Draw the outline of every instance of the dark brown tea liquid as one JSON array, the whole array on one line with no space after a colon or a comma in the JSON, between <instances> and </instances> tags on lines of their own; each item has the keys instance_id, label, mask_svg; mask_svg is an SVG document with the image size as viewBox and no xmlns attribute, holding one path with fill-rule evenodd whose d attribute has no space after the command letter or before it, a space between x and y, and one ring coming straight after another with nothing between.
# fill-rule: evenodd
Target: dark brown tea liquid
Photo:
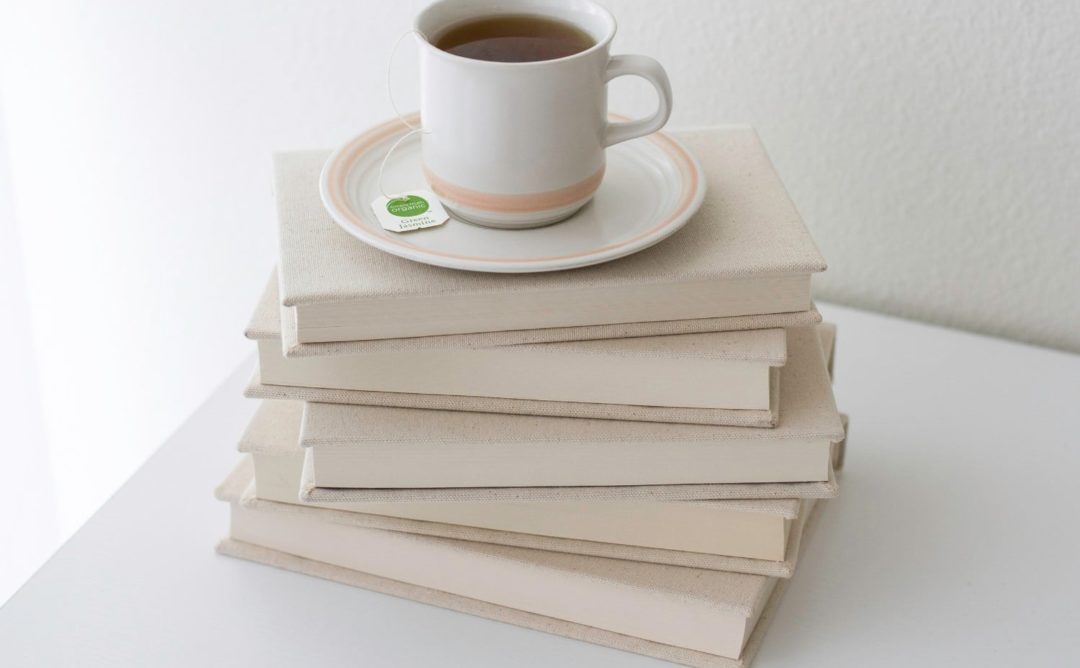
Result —
<instances>
[{"instance_id":1,"label":"dark brown tea liquid","mask_svg":"<svg viewBox=\"0 0 1080 668\"><path fill-rule=\"evenodd\" d=\"M436 47L452 54L471 59L508 63L531 62L557 59L576 54L592 47L596 43L590 35L572 24L546 17L533 15L498 15L467 21L450 27L433 41Z\"/></svg>"}]
</instances>

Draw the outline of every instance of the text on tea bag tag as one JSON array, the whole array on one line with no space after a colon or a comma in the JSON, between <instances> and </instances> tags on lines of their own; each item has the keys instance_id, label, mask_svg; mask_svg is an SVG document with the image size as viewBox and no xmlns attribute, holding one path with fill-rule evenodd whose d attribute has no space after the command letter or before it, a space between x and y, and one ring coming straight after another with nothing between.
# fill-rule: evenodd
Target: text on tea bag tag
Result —
<instances>
[{"instance_id":1,"label":"text on tea bag tag","mask_svg":"<svg viewBox=\"0 0 1080 668\"><path fill-rule=\"evenodd\" d=\"M406 191L392 198L381 195L372 202L371 206L382 227L389 231L400 233L442 225L448 220L449 216L435 195L427 190Z\"/></svg>"}]
</instances>

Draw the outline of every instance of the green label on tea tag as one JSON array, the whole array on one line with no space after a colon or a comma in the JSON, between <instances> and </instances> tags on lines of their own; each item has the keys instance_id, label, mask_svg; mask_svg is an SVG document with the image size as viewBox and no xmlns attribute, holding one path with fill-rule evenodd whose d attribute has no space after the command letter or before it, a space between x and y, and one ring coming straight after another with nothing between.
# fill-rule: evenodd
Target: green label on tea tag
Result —
<instances>
[{"instance_id":1,"label":"green label on tea tag","mask_svg":"<svg viewBox=\"0 0 1080 668\"><path fill-rule=\"evenodd\" d=\"M387 230L401 233L441 225L450 217L434 194L425 190L405 192L389 199L382 195L372 202L372 207L382 227Z\"/></svg>"}]
</instances>

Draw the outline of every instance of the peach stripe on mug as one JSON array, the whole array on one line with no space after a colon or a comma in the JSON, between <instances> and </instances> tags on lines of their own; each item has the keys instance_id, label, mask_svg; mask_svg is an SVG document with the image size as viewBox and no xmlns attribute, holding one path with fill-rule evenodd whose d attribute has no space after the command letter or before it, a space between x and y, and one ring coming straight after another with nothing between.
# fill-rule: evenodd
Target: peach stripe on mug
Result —
<instances>
[{"instance_id":1,"label":"peach stripe on mug","mask_svg":"<svg viewBox=\"0 0 1080 668\"><path fill-rule=\"evenodd\" d=\"M604 170L602 166L597 172L583 180L562 188L546 192L512 195L479 192L455 185L437 176L428 169L424 168L424 176L433 191L451 207L458 206L506 214L543 212L563 208L588 199L599 187L604 177Z\"/></svg>"},{"instance_id":2,"label":"peach stripe on mug","mask_svg":"<svg viewBox=\"0 0 1080 668\"><path fill-rule=\"evenodd\" d=\"M443 189L432 188L437 194L458 203L457 216L476 225L507 229L524 229L557 223L574 214L594 193L587 180L595 180L605 164L606 149L624 141L653 134L666 124L672 107L672 93L666 72L657 60L641 55L611 55L610 50L618 26L612 13L590 0L440 0L425 7L414 20L420 75L420 104L427 131L421 137L423 165ZM448 31L491 21L503 26L513 14L528 15L528 22L541 21L574 34L579 48L555 58L521 59L463 55L447 45ZM657 109L647 118L615 123L608 122L607 83L623 75L643 78L656 89ZM512 30L498 42L503 49L509 39L531 34ZM543 40L529 36L534 49Z\"/></svg>"}]
</instances>

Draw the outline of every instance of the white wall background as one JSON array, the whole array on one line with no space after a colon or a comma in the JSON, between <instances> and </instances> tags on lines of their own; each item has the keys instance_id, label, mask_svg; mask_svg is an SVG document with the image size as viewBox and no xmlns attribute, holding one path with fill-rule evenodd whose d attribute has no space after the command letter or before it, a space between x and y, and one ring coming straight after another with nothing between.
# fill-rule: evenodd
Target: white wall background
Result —
<instances>
[{"instance_id":1,"label":"white wall background","mask_svg":"<svg viewBox=\"0 0 1080 668\"><path fill-rule=\"evenodd\" d=\"M17 357L13 397L2 409L26 425L0 447L33 450L32 460L52 479L55 536L69 534L251 349L239 333L275 256L268 158L272 150L334 146L372 122L391 116L382 83L389 50L423 2L301 2L177 0L85 2L78 0L0 2L0 108L8 178L0 170L0 213L12 223L1 228L6 289L14 295L1 339L8 361ZM1072 1L897 0L679 1L607 0L622 24L615 51L652 54L668 66L675 92L674 127L745 121L756 125L832 267L818 285L820 296L842 302L1080 351L1080 170L1076 166L1080 137L1080 3ZM644 114L653 105L648 85L621 80L614 86L613 109ZM395 70L402 107L415 106L412 61L406 47ZM221 448L232 448L237 434L221 434Z\"/></svg>"}]
</instances>

